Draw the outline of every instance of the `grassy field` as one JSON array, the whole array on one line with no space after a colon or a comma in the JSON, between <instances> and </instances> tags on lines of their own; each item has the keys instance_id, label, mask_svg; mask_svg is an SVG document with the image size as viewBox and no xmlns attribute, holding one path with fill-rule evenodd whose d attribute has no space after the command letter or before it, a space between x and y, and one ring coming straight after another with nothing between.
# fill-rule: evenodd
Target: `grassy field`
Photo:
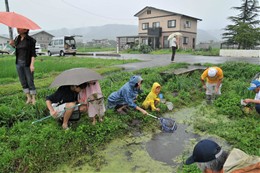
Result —
<instances>
[{"instance_id":1,"label":"grassy field","mask_svg":"<svg viewBox=\"0 0 260 173\"><path fill-rule=\"evenodd\" d=\"M94 127L86 116L83 116L80 121L74 124L68 132L64 132L53 118L34 125L32 125L32 122L47 115L45 101L45 97L55 90L47 88L57 74L65 70L77 67L84 67L93 69L105 77L100 82L105 101L111 92L118 90L133 74L141 74L145 82L143 84L143 93L138 97L137 104L141 104L149 92L153 82L158 82L163 86L162 91L166 99L174 104L175 109L180 109L184 107L196 106L201 103L204 98L204 93L201 89L201 83L199 79L201 74L198 72L176 76L170 75L161 75L160 72L169 71L188 66L188 64L182 63L177 63L164 67L149 69L144 69L133 72L125 72L113 65L132 62L137 60L128 60L130 61L71 57L38 57L35 64L35 82L37 89L37 102L35 106L25 104L25 96L23 95L21 87L17 77L13 56L1 56L0 61L0 91L1 95L0 102L0 172L50 172L56 169L57 165L68 162L84 155L88 155L92 158L87 162L91 165L98 171L103 163L101 158L97 158L94 153L101 147L112 139L122 136L130 132L131 122L136 119L141 120L141 129L147 128L151 131L158 129L158 125L153 119L146 117L135 111L130 111L130 113L124 116L119 116L111 110L106 111L105 120L103 123L98 123ZM260 69L259 65L253 65L245 63L233 63L218 64L223 69L225 78L223 82L222 95L216 100L212 106L203 108L193 120L193 123L196 130L205 134L216 135L223 138L231 145L239 148L250 154L260 155L260 126L259 115L254 111L249 114L245 113L241 108L240 103L240 98L254 98L254 93L248 91L247 88L251 79ZM185 166L181 165L178 172L190 172L199 173L200 171L195 166ZM160 105L161 113L167 112L166 105ZM172 94L177 91L178 95ZM155 113L156 117L160 115Z\"/></svg>"},{"instance_id":2,"label":"grassy field","mask_svg":"<svg viewBox=\"0 0 260 173\"><path fill-rule=\"evenodd\" d=\"M213 48L215 49L205 50L198 50L186 49L188 50L181 49L177 49L176 53L181 54L190 54L194 55L211 56L219 56L219 49ZM173 51L169 48L170 49L163 49L153 50L153 51L149 53L152 54L157 55L164 54L171 54L172 52ZM140 54L140 52L136 50L132 50L128 49L130 50L126 50L119 52L124 54L124 53L128 54L126 53L133 54Z\"/></svg>"}]
</instances>

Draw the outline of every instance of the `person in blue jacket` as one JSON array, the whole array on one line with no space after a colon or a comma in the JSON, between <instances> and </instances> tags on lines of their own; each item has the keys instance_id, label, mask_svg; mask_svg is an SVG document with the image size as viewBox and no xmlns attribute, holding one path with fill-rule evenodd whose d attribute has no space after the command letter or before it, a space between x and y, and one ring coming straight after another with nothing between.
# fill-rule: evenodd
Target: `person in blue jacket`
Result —
<instances>
[{"instance_id":1,"label":"person in blue jacket","mask_svg":"<svg viewBox=\"0 0 260 173\"><path fill-rule=\"evenodd\" d=\"M132 76L129 81L122 86L119 90L114 92L109 95L108 99L108 103L107 107L108 109L112 109L114 108L118 113L122 114L126 114L127 108L129 107L139 111L143 114L145 115L148 114L147 111L136 105L135 102L136 99L141 90L141 86L143 81L142 77L138 75L134 75L136 76Z\"/></svg>"}]
</instances>

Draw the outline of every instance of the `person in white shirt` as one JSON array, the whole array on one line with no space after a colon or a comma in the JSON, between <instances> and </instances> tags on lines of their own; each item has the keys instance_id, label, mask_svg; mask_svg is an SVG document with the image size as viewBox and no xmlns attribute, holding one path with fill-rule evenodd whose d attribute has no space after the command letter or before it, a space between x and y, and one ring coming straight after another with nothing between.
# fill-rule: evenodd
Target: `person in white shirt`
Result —
<instances>
[{"instance_id":1,"label":"person in white shirt","mask_svg":"<svg viewBox=\"0 0 260 173\"><path fill-rule=\"evenodd\" d=\"M256 93L256 94L254 99L252 99L248 98L244 100L244 103L249 104L249 103L253 103L255 104L255 108L259 115L260 113L260 91L259 93L260 89L260 81L256 80L253 80L251 83L249 88L247 89L253 91Z\"/></svg>"},{"instance_id":2,"label":"person in white shirt","mask_svg":"<svg viewBox=\"0 0 260 173\"><path fill-rule=\"evenodd\" d=\"M171 40L172 53L171 62L174 62L175 55L176 51L178 44L177 46L176 36L174 36Z\"/></svg>"}]
</instances>

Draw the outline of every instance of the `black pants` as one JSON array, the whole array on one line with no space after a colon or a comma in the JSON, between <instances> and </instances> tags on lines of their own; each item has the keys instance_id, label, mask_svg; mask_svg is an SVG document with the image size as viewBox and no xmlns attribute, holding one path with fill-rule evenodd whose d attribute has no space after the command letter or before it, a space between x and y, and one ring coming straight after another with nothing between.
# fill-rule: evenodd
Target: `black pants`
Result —
<instances>
[{"instance_id":1,"label":"black pants","mask_svg":"<svg viewBox=\"0 0 260 173\"><path fill-rule=\"evenodd\" d=\"M177 47L173 46L172 47L172 54L171 61L174 61L176 51Z\"/></svg>"},{"instance_id":2,"label":"black pants","mask_svg":"<svg viewBox=\"0 0 260 173\"><path fill-rule=\"evenodd\" d=\"M260 113L260 104L256 104L255 107L255 108L259 115Z\"/></svg>"}]
</instances>

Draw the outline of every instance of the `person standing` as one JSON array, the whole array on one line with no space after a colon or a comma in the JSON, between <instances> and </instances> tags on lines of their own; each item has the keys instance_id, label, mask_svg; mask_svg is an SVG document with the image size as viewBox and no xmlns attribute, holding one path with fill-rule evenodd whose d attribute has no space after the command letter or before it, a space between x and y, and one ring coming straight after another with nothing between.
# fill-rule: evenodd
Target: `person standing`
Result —
<instances>
[{"instance_id":1,"label":"person standing","mask_svg":"<svg viewBox=\"0 0 260 173\"><path fill-rule=\"evenodd\" d=\"M201 81L204 89L206 89L206 99L207 103L211 103L214 98L211 97L214 95L221 95L221 90L222 82L224 75L223 77L223 72L221 68L217 67L209 67L202 73L201 77Z\"/></svg>"},{"instance_id":2,"label":"person standing","mask_svg":"<svg viewBox=\"0 0 260 173\"><path fill-rule=\"evenodd\" d=\"M15 48L16 49L15 53L16 59L16 67L20 82L22 86L23 90L27 97L26 104L35 104L36 102L36 89L34 83L34 75L33 77L34 69L34 61L36 56L35 47L36 40L31 37L28 35L29 31L29 29L16 28L19 35L14 39L16 40L11 40L9 44Z\"/></svg>"},{"instance_id":3,"label":"person standing","mask_svg":"<svg viewBox=\"0 0 260 173\"><path fill-rule=\"evenodd\" d=\"M176 36L173 36L173 38L171 40L172 54L171 58L171 62L174 62L175 55L176 51L178 45L177 44Z\"/></svg>"}]
</instances>

